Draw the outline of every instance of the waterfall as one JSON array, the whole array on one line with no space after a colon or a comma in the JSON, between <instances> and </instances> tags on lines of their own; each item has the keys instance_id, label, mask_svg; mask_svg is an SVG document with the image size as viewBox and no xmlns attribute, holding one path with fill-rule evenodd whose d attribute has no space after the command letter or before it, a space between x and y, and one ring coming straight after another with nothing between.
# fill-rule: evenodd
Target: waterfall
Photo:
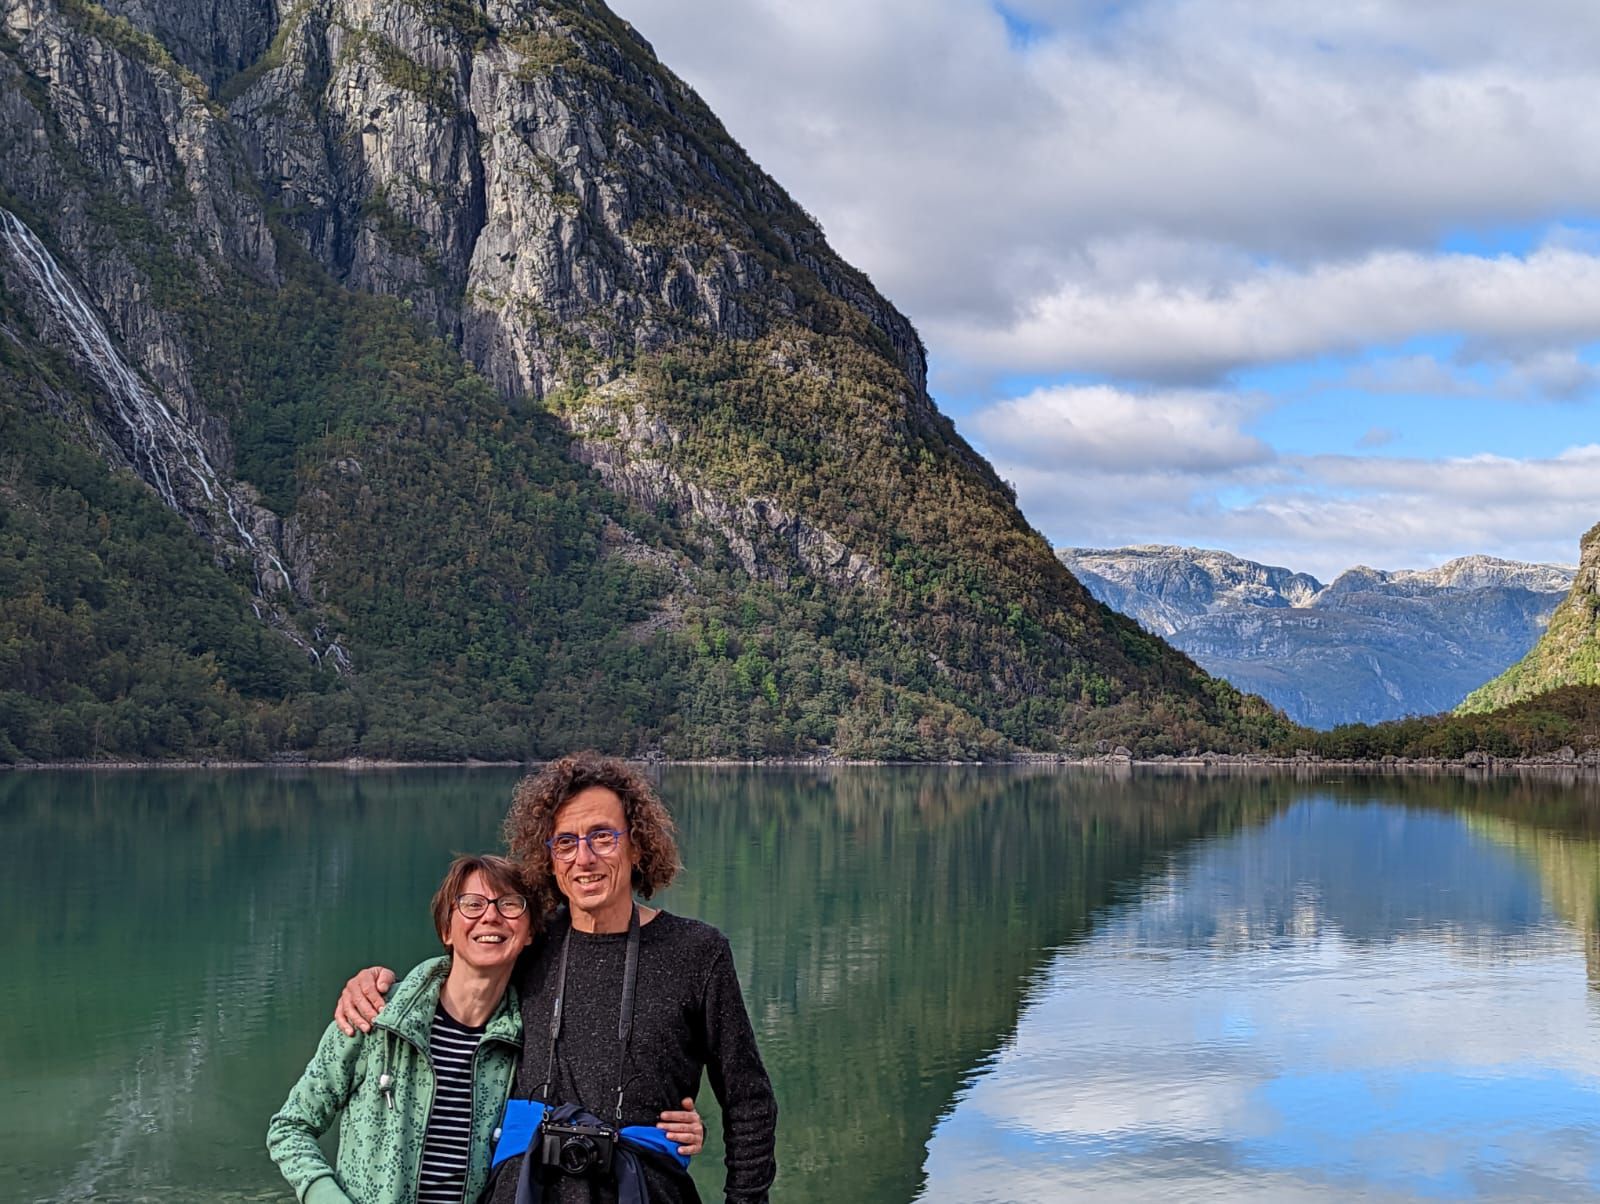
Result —
<instances>
[{"instance_id":1,"label":"waterfall","mask_svg":"<svg viewBox=\"0 0 1600 1204\"><path fill-rule=\"evenodd\" d=\"M120 355L102 321L77 286L62 271L46 247L16 215L0 207L0 236L72 340L73 346L115 404L114 409L131 436L136 467L173 510L186 512L173 485L174 472L186 474L199 486L212 510L219 506L256 567L258 594L278 583L263 581L265 566L280 579L284 590L292 587L287 570L271 549L261 545L239 516L243 508L212 467L197 433L147 386Z\"/></svg>"},{"instance_id":2,"label":"waterfall","mask_svg":"<svg viewBox=\"0 0 1600 1204\"><path fill-rule=\"evenodd\" d=\"M223 517L254 565L256 594L265 600L270 590L293 588L290 575L275 551L258 540L243 520L251 507L237 498L210 462L201 439L187 420L167 406L124 360L93 306L28 226L10 211L0 206L0 237L55 319L65 330L77 355L103 387L131 440L133 466L173 510L187 516L197 511ZM268 619L319 663L328 656L340 673L350 668L348 655L336 639L319 653L271 605ZM190 479L204 495L205 503L185 504L174 483Z\"/></svg>"}]
</instances>

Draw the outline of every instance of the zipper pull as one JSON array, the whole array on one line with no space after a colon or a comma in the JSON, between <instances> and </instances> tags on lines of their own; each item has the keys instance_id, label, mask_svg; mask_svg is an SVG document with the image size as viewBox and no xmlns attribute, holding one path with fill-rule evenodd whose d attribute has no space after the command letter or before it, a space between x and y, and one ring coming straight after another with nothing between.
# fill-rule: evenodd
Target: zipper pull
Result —
<instances>
[{"instance_id":1,"label":"zipper pull","mask_svg":"<svg viewBox=\"0 0 1600 1204\"><path fill-rule=\"evenodd\" d=\"M385 1099L389 1110L394 1110L394 1104L392 1084L392 1078L389 1073L385 1072L380 1075L379 1082L379 1088Z\"/></svg>"}]
</instances>

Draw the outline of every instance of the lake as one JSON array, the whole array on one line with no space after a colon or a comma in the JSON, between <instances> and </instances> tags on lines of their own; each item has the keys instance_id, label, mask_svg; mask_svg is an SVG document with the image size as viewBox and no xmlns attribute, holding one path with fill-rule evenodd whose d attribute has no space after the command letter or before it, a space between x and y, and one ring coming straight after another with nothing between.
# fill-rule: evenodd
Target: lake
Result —
<instances>
[{"instance_id":1,"label":"lake","mask_svg":"<svg viewBox=\"0 0 1600 1204\"><path fill-rule=\"evenodd\" d=\"M776 1201L1290 1200L1600 1200L1600 787L1591 781L969 768L712 769L666 768L660 788L678 817L686 871L663 902L727 932L782 1111ZM405 968L434 951L427 900L452 852L494 848L515 773L445 770L380 772L309 771L0 774L1 984L0 1200L173 1202L293 1199L263 1152L264 1125L305 1063L345 977L370 961ZM705 1089L714 1138L696 1174L706 1199L721 1199L714 1101Z\"/></svg>"}]
</instances>

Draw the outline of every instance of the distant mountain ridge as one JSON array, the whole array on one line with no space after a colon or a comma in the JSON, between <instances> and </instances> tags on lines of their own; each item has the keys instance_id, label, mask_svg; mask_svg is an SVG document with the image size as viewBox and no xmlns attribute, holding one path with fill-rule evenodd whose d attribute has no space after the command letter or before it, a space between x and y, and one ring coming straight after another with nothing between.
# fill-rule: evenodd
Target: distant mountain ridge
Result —
<instances>
[{"instance_id":1,"label":"distant mountain ridge","mask_svg":"<svg viewBox=\"0 0 1600 1204\"><path fill-rule=\"evenodd\" d=\"M1297 721L1319 728L1448 710L1531 648L1575 578L1573 568L1516 562L1479 555L1462 557L1432 569L1385 571L1357 565L1326 585L1310 575L1250 561L1222 551L1165 545L1143 545L1112 549L1062 548L1056 552L1096 597L1163 636L1211 672L1268 699Z\"/></svg>"}]
</instances>

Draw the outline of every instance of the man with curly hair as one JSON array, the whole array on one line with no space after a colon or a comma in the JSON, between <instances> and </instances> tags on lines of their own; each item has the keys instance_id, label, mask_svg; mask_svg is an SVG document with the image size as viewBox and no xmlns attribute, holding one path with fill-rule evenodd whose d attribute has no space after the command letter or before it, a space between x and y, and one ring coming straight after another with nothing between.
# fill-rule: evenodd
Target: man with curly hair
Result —
<instances>
[{"instance_id":1,"label":"man with curly hair","mask_svg":"<svg viewBox=\"0 0 1600 1204\"><path fill-rule=\"evenodd\" d=\"M658 1114L696 1095L704 1071L722 1108L726 1154L725 1198L737 1204L765 1202L775 1174L776 1101L757 1048L725 936L711 926L637 903L669 884L680 867L671 816L645 777L623 761L581 752L558 760L519 782L505 826L506 841L540 903L555 910L542 936L518 964L515 980L522 1007L524 1049L514 1095L531 1103L539 1125L506 1119L523 1137L503 1140L495 1156L494 1204L548 1200L568 1204L697 1202L693 1181L673 1159L635 1154L589 1133L655 1123ZM380 1007L390 973L376 966L353 977L340 999L336 1019L364 1029Z\"/></svg>"}]
</instances>

